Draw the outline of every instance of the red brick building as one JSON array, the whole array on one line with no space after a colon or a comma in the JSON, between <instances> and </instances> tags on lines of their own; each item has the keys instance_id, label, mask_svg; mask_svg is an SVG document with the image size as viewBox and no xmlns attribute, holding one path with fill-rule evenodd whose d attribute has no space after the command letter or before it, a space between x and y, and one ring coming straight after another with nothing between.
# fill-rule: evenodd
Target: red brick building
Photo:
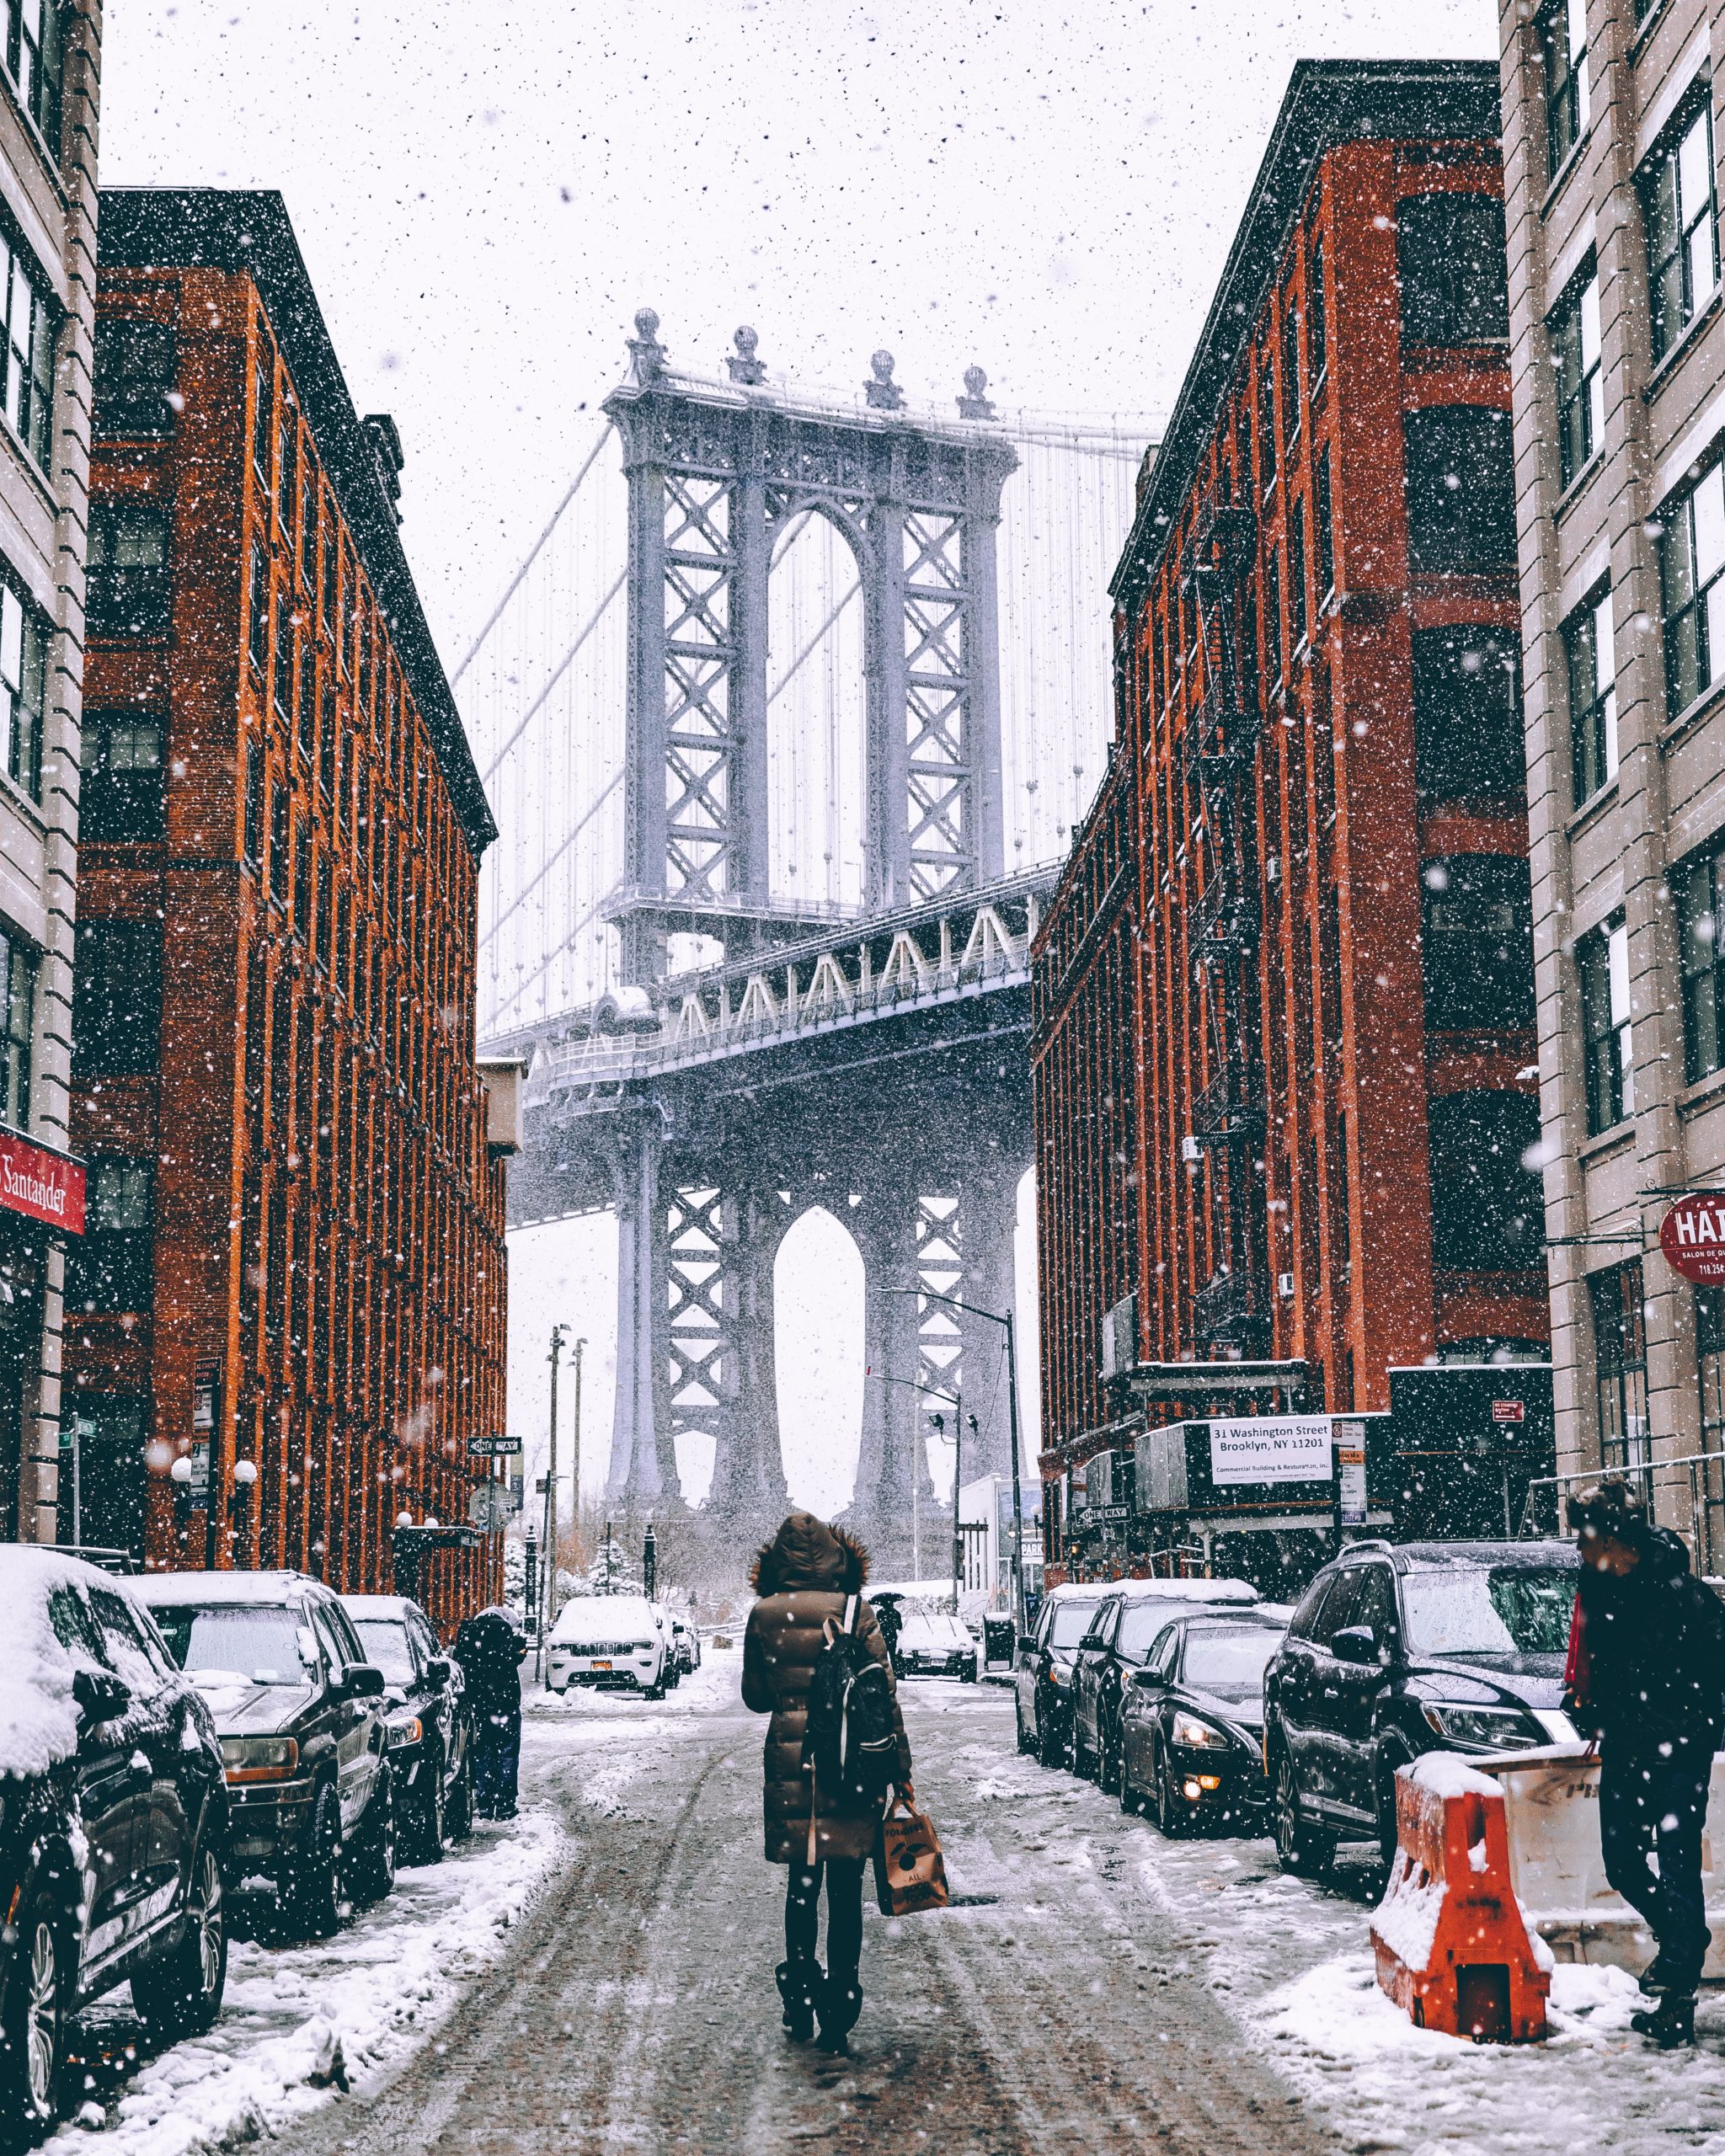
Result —
<instances>
[{"instance_id":1,"label":"red brick building","mask_svg":"<svg viewBox=\"0 0 1725 2156\"><path fill-rule=\"evenodd\" d=\"M79 906L73 1020L74 1145L89 1161L88 1226L67 1284L68 1417L61 1477L61 1539L133 1547L152 1566L295 1565L354 1590L388 1586L395 1524L466 1518L471 1433L502 1428L505 1342L504 1168L492 1153L473 1040L478 861L496 832L400 543L395 504L402 452L389 420L355 415L280 199L270 194L121 189L104 195L99 267ZM494 1591L492 1556L478 1549L439 1557L426 1581L439 1619Z\"/></svg>"},{"instance_id":2,"label":"red brick building","mask_svg":"<svg viewBox=\"0 0 1725 2156\"><path fill-rule=\"evenodd\" d=\"M1548 1337L1539 1179L1522 1161L1538 1135L1496 69L1471 63L1301 63L1294 77L1165 440L1145 466L1135 526L1115 576L1117 734L1109 769L1076 843L1036 948L1034 1060L1049 1561L1068 1555L1058 1502L1066 1470L1180 1413L1387 1411L1391 1365L1541 1357ZM1199 1360L1277 1366L1258 1388L1218 1374L1205 1406L1156 1393L1154 1368Z\"/></svg>"}]
</instances>

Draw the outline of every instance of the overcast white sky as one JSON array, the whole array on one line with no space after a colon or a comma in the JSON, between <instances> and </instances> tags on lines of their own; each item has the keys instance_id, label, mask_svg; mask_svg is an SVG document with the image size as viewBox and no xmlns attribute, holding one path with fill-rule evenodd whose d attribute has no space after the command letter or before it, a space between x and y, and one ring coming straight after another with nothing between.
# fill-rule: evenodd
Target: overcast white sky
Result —
<instances>
[{"instance_id":1,"label":"overcast white sky","mask_svg":"<svg viewBox=\"0 0 1725 2156\"><path fill-rule=\"evenodd\" d=\"M889 345L912 393L953 394L974 360L1007 403L1054 410L1166 412L1177 392L1294 60L1312 55L1493 56L1494 0L920 0L898 7L818 0L582 0L582 4L300 4L300 0L109 0L103 69L104 181L270 187L283 192L359 409L393 410L406 446L404 542L451 665L563 493L595 404L617 378L633 310L653 304L676 363L714 370L739 322L757 327L762 358L819 382L860 383L874 347ZM514 1257L510 1426L543 1427L544 1334L557 1305L596 1340L584 1472L601 1475L609 1424L609 1313L601 1236L532 1236ZM830 1347L814 1347L797 1381L841 1418L852 1411ZM794 1433L787 1444L794 1493L830 1498L823 1451Z\"/></svg>"}]
</instances>

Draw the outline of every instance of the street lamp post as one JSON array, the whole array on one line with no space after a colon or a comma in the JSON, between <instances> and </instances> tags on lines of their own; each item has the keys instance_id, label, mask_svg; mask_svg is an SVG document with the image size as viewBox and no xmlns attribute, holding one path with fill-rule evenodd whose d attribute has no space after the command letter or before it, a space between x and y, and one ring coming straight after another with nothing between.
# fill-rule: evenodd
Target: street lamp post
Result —
<instances>
[{"instance_id":1,"label":"street lamp post","mask_svg":"<svg viewBox=\"0 0 1725 2156\"><path fill-rule=\"evenodd\" d=\"M1023 1564L1023 1533L1014 1317L1011 1310L999 1314L930 1289L908 1287L889 1289L888 1293L921 1298L942 1304L1004 1328L1007 1370L1013 1522L1012 1576L1015 1630L1022 1635L1026 1622Z\"/></svg>"},{"instance_id":2,"label":"street lamp post","mask_svg":"<svg viewBox=\"0 0 1725 2156\"><path fill-rule=\"evenodd\" d=\"M542 1655L547 1630L554 1625L558 1553L557 1447L558 1440L558 1379L563 1343L570 1328L559 1323L552 1328L548 1360L550 1364L550 1406L544 1533L542 1540L545 1583L540 1605L540 1642ZM549 1689L549 1666L547 1656L543 1660L545 1685Z\"/></svg>"}]
</instances>

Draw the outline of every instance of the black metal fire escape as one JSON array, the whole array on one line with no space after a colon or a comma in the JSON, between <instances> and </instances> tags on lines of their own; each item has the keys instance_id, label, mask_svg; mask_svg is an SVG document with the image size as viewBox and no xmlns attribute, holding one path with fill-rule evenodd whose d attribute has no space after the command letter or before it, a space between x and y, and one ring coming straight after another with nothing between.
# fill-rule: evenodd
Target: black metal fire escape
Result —
<instances>
[{"instance_id":1,"label":"black metal fire escape","mask_svg":"<svg viewBox=\"0 0 1725 2156\"><path fill-rule=\"evenodd\" d=\"M1255 555L1256 521L1250 508L1225 502L1204 505L1185 551L1182 573L1195 598L1203 655L1203 694L1182 739L1189 812L1188 860L1198 866L1196 896L1190 914L1190 953L1199 971L1193 988L1204 1006L1204 1072L1193 1101L1191 1139L1204 1162L1215 1269L1195 1298L1194 1329L1199 1348L1233 1358L1256 1358L1268 1349L1272 1321L1263 1157L1267 1111L1255 971L1261 929L1251 784L1261 724L1255 690L1247 691L1239 644L1242 589Z\"/></svg>"}]
</instances>

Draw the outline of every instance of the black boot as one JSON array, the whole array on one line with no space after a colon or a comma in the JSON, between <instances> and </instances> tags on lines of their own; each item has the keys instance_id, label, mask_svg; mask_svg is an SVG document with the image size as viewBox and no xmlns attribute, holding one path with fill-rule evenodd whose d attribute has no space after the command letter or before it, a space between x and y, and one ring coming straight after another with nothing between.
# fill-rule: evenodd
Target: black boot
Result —
<instances>
[{"instance_id":1,"label":"black boot","mask_svg":"<svg viewBox=\"0 0 1725 2156\"><path fill-rule=\"evenodd\" d=\"M1656 2008L1637 2011L1631 2016L1631 2028L1650 2039L1660 2049L1671 2049L1695 2042L1694 2018L1696 2001L1694 1993L1674 1990L1665 1992Z\"/></svg>"},{"instance_id":2,"label":"black boot","mask_svg":"<svg viewBox=\"0 0 1725 2156\"><path fill-rule=\"evenodd\" d=\"M1673 1986L1666 1955L1662 1948L1638 1978L1639 1988L1643 1993L1657 1999Z\"/></svg>"},{"instance_id":3,"label":"black boot","mask_svg":"<svg viewBox=\"0 0 1725 2156\"><path fill-rule=\"evenodd\" d=\"M847 2054L847 2036L860 2015L862 1997L856 1975L840 1972L827 1977L815 1990L815 2006L820 2023L819 2049L841 2056Z\"/></svg>"},{"instance_id":4,"label":"black boot","mask_svg":"<svg viewBox=\"0 0 1725 2156\"><path fill-rule=\"evenodd\" d=\"M814 2035L816 2001L825 1982L818 1962L788 1962L777 1965L776 1980L782 2004L782 2025L788 2037L794 2041L805 2042Z\"/></svg>"}]
</instances>

